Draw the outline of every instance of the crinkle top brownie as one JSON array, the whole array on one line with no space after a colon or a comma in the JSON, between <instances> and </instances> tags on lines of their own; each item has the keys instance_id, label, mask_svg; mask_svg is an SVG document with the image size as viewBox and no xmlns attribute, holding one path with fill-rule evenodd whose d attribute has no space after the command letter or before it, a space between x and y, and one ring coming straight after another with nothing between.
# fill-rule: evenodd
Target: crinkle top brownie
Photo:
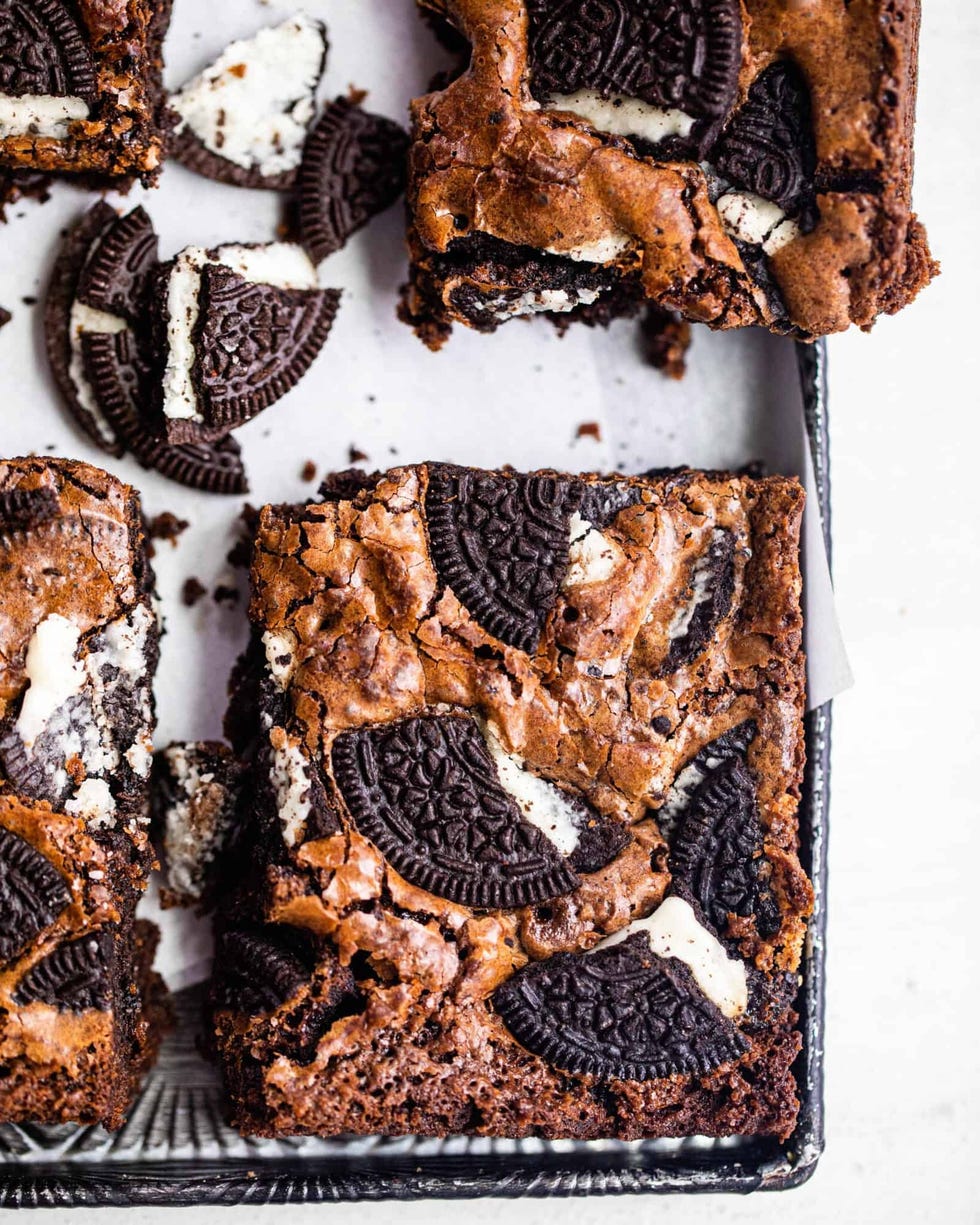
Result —
<instances>
[{"instance_id":1,"label":"crinkle top brownie","mask_svg":"<svg viewBox=\"0 0 980 1225\"><path fill-rule=\"evenodd\" d=\"M0 166L47 172L82 172L100 177L154 177L163 159L164 122L161 47L170 19L171 0L5 0L0 6Z\"/></svg>"},{"instance_id":2,"label":"crinkle top brownie","mask_svg":"<svg viewBox=\"0 0 980 1225\"><path fill-rule=\"evenodd\" d=\"M569 312L592 319L601 305L622 314L644 297L718 328L756 324L810 338L874 320L905 305L937 271L910 203L919 0L801 0L419 0L423 8L450 20L473 45L468 65L449 85L415 101L409 192L413 273L405 313L428 342L437 346L454 320L489 330L514 314Z\"/></svg>"},{"instance_id":3,"label":"crinkle top brownie","mask_svg":"<svg viewBox=\"0 0 980 1225\"><path fill-rule=\"evenodd\" d=\"M324 484L324 501L262 511L252 568L254 644L237 675L228 733L254 771L226 868L213 993L215 1034L239 1128L260 1134L362 1132L577 1137L791 1132L798 1104L790 1066L800 1046L792 1006L811 890L796 855L804 690L798 549L803 493L795 480L690 472L647 478L514 474L426 464L373 475L345 474Z\"/></svg>"}]
</instances>

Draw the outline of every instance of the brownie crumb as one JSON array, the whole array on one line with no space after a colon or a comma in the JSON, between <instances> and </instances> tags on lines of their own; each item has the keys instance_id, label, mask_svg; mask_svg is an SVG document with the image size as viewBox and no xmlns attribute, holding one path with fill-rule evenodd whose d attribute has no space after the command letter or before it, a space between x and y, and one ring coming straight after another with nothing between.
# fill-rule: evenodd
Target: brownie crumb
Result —
<instances>
[{"instance_id":1,"label":"brownie crumb","mask_svg":"<svg viewBox=\"0 0 980 1225\"><path fill-rule=\"evenodd\" d=\"M315 463L308 459L303 465L300 474L300 479L305 482L311 482L316 478L317 470Z\"/></svg>"},{"instance_id":2,"label":"brownie crumb","mask_svg":"<svg viewBox=\"0 0 980 1225\"><path fill-rule=\"evenodd\" d=\"M36 305L38 300L36 296L30 295L23 296L21 300L24 305L30 307Z\"/></svg>"},{"instance_id":3,"label":"brownie crumb","mask_svg":"<svg viewBox=\"0 0 980 1225\"><path fill-rule=\"evenodd\" d=\"M368 454L359 449L356 445L351 444L348 451L349 463L353 465L358 463L367 461L369 458Z\"/></svg>"},{"instance_id":4,"label":"brownie crumb","mask_svg":"<svg viewBox=\"0 0 980 1225\"><path fill-rule=\"evenodd\" d=\"M171 512L164 511L149 520L147 526L148 535L153 540L169 541L175 548L180 535L190 526L189 521L180 518Z\"/></svg>"},{"instance_id":5,"label":"brownie crumb","mask_svg":"<svg viewBox=\"0 0 980 1225\"><path fill-rule=\"evenodd\" d=\"M239 538L226 555L228 564L237 569L247 569L251 566L252 554L252 543L258 526L259 512L257 508L247 501L243 506L238 522Z\"/></svg>"},{"instance_id":6,"label":"brownie crumb","mask_svg":"<svg viewBox=\"0 0 980 1225\"><path fill-rule=\"evenodd\" d=\"M347 99L353 106L360 106L367 99L369 91L350 84L348 90Z\"/></svg>"},{"instance_id":7,"label":"brownie crumb","mask_svg":"<svg viewBox=\"0 0 980 1225\"><path fill-rule=\"evenodd\" d=\"M641 334L644 353L648 362L667 376L676 380L682 379L686 371L686 355L692 339L691 326L679 313L650 305L641 322Z\"/></svg>"},{"instance_id":8,"label":"brownie crumb","mask_svg":"<svg viewBox=\"0 0 980 1225\"><path fill-rule=\"evenodd\" d=\"M206 593L207 589L196 577L191 576L184 583L182 588L181 597L183 604L189 608L195 606Z\"/></svg>"},{"instance_id":9,"label":"brownie crumb","mask_svg":"<svg viewBox=\"0 0 980 1225\"><path fill-rule=\"evenodd\" d=\"M238 604L240 599L240 593L237 587L232 586L225 584L218 584L215 588L212 598L216 604L221 605L234 606Z\"/></svg>"},{"instance_id":10,"label":"brownie crumb","mask_svg":"<svg viewBox=\"0 0 980 1225\"><path fill-rule=\"evenodd\" d=\"M593 438L596 441L601 441L601 432L600 423L593 421L580 423L577 429L575 437L579 439L587 437Z\"/></svg>"},{"instance_id":11,"label":"brownie crumb","mask_svg":"<svg viewBox=\"0 0 980 1225\"><path fill-rule=\"evenodd\" d=\"M0 306L0 329L10 322L13 316L12 316L11 312Z\"/></svg>"}]
</instances>

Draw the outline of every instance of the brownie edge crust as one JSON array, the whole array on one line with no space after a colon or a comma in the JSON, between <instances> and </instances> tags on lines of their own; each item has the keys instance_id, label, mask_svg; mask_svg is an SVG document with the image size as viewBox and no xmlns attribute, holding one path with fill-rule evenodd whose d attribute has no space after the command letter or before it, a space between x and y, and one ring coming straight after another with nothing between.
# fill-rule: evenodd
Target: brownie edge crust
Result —
<instances>
[{"instance_id":1,"label":"brownie edge crust","mask_svg":"<svg viewBox=\"0 0 980 1225\"><path fill-rule=\"evenodd\" d=\"M211 1025L237 1128L248 1134L468 1134L583 1138L750 1134L789 1136L799 1107L791 1066L801 1046L793 1006L811 888L797 858L797 808L804 756L799 541L803 491L794 480L684 471L656 478L496 472L425 463L371 476L348 471L325 481L319 502L264 508L256 531L252 572L252 643L235 671L226 732L247 773L219 884Z\"/></svg>"},{"instance_id":2,"label":"brownie edge crust","mask_svg":"<svg viewBox=\"0 0 980 1225\"><path fill-rule=\"evenodd\" d=\"M820 0L803 5L751 0L418 0L423 13L452 26L467 47L449 80L414 102L408 197L411 271L400 312L430 347L440 347L455 322L489 332L515 316L543 313L555 321L603 322L635 311L639 299L719 328L759 325L806 339L873 322L909 303L938 270L911 204L919 0L870 0L859 5Z\"/></svg>"}]
</instances>

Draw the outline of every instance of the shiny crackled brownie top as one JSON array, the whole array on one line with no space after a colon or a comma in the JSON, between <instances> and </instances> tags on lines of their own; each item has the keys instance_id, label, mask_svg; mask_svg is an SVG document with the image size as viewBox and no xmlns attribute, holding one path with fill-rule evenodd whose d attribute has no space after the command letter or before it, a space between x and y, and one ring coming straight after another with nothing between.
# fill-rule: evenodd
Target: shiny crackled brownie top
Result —
<instances>
[{"instance_id":1,"label":"shiny crackled brownie top","mask_svg":"<svg viewBox=\"0 0 980 1225\"><path fill-rule=\"evenodd\" d=\"M816 0L526 0L420 0L422 7L447 19L473 44L469 65L453 82L414 103L416 134L410 200L420 247L463 257L466 239L481 235L581 262L606 265L641 282L647 296L698 320L724 327L760 323L813 336L872 321L879 313L903 306L934 273L923 233L910 211L918 1L845 3Z\"/></svg>"},{"instance_id":2,"label":"shiny crackled brownie top","mask_svg":"<svg viewBox=\"0 0 980 1225\"><path fill-rule=\"evenodd\" d=\"M263 509L255 543L251 613L264 655L250 812L278 844L263 883L250 882L226 911L216 991L217 1008L250 1016L257 1043L277 1051L294 1030L318 1050L315 1062L270 1064L269 1085L290 1086L287 1129L323 1130L322 1094L307 1119L301 1100L333 1060L370 1061L379 1030L404 1030L412 1050L391 1049L393 1069L422 1058L412 1025L428 1017L458 1059L458 1079L431 1091L458 1103L470 1071L499 1077L501 1101L519 1089L495 1061L536 1058L523 1072L551 1096L561 1072L648 1082L769 1060L786 1026L811 893L796 856L796 809L803 763L799 529L804 494L795 480L682 471L655 479L527 474L426 464L377 475L345 474L324 484L324 502ZM330 1129L369 1126L363 1114L348 1115L346 1090L334 1100ZM373 1124L385 1129L420 1125L393 1107ZM652 1097L639 1130L665 1134ZM696 1126L738 1129L725 1112ZM629 1135L633 1126L602 1119L593 1125ZM603 1020L603 1000L615 1000L616 1024Z\"/></svg>"},{"instance_id":3,"label":"shiny crackled brownie top","mask_svg":"<svg viewBox=\"0 0 980 1225\"><path fill-rule=\"evenodd\" d=\"M102 471L74 461L27 459L0 462L0 792L50 804L55 810L83 819L93 831L126 830L141 859L151 858L145 831L153 720L151 681L157 653L157 621L150 603L152 580L145 557L142 519L135 491Z\"/></svg>"}]
</instances>

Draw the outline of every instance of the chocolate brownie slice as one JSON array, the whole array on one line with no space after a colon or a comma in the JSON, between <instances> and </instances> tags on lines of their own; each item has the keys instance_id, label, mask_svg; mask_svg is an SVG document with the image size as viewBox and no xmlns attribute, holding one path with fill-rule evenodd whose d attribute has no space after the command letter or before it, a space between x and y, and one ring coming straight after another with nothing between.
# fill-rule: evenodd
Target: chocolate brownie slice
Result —
<instances>
[{"instance_id":1,"label":"chocolate brownie slice","mask_svg":"<svg viewBox=\"0 0 980 1225\"><path fill-rule=\"evenodd\" d=\"M6 0L0 7L0 167L46 173L81 173L101 179L140 179L149 184L161 166L167 121L162 88L162 43L170 20L171 0Z\"/></svg>"},{"instance_id":2,"label":"chocolate brownie slice","mask_svg":"<svg viewBox=\"0 0 980 1225\"><path fill-rule=\"evenodd\" d=\"M431 347L439 347L456 321L489 332L511 317L543 313L555 319L607 322L612 315L632 313L643 299L719 329L756 324L806 339L860 325L902 308L936 273L923 230L910 208L919 0L786 5L747 0L419 0L422 9L451 22L472 46L468 71L414 102L409 186L411 273L401 312Z\"/></svg>"},{"instance_id":3,"label":"chocolate brownie slice","mask_svg":"<svg viewBox=\"0 0 980 1225\"><path fill-rule=\"evenodd\" d=\"M246 770L233 843L221 858L212 1026L238 1128L259 1135L355 1133L627 1138L695 1134L790 1134L799 1108L791 1065L801 1045L792 1004L812 890L797 860L797 808L804 750L798 535L804 494L795 480L685 471L652 478L499 473L429 463L369 476L351 471L324 483L321 501L262 510L252 564L252 643L234 677L227 733Z\"/></svg>"},{"instance_id":4,"label":"chocolate brownie slice","mask_svg":"<svg viewBox=\"0 0 980 1225\"><path fill-rule=\"evenodd\" d=\"M148 790L154 721L151 685L158 654L158 627L151 603L152 583L138 498L134 491L98 469L66 460L0 460L0 1036L0 1122L98 1122L117 1128L158 1043L166 1012L162 985L151 969L155 931L134 918L154 857L148 841Z\"/></svg>"}]
</instances>

